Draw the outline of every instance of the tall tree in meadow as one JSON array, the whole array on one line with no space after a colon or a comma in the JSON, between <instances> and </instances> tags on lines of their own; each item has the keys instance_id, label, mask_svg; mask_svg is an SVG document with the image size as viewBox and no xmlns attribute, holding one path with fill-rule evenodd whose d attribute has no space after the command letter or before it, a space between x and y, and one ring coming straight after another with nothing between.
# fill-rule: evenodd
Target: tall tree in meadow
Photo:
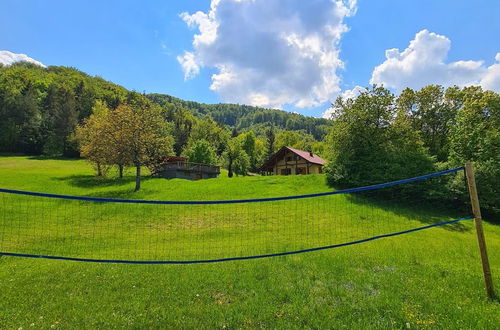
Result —
<instances>
[{"instance_id":1,"label":"tall tree in meadow","mask_svg":"<svg viewBox=\"0 0 500 330\"><path fill-rule=\"evenodd\" d=\"M223 155L223 159L228 170L228 177L232 178L234 174L241 175L245 175L248 173L250 166L250 159L246 152L242 149L242 140L238 138L233 138L228 141L226 149Z\"/></svg>"},{"instance_id":2,"label":"tall tree in meadow","mask_svg":"<svg viewBox=\"0 0 500 330\"><path fill-rule=\"evenodd\" d=\"M247 154L247 153L242 150L239 150L239 151L234 159L233 164L234 173L237 175L241 175L243 176L247 175L250 169L251 164L250 163L250 158Z\"/></svg>"},{"instance_id":3,"label":"tall tree in meadow","mask_svg":"<svg viewBox=\"0 0 500 330\"><path fill-rule=\"evenodd\" d=\"M107 172L110 166L115 159L115 155L113 153L113 144L110 138L110 132L108 131L109 113L110 112L105 103L101 101L97 101L95 105L92 109L91 115L83 121L83 123L76 128L76 137L80 150L81 156L85 158L93 165L97 172L97 176L104 176Z\"/></svg>"},{"instance_id":4,"label":"tall tree in meadow","mask_svg":"<svg viewBox=\"0 0 500 330\"><path fill-rule=\"evenodd\" d=\"M110 112L109 122L110 128L108 129L116 135L118 143L116 146L120 151L136 169L136 182L135 191L139 190L141 186L141 170L142 166L146 166L151 162L157 159L162 155L166 155L172 152L173 139L170 134L168 126L162 115L161 107L148 103L133 106L129 105L122 105Z\"/></svg>"}]
</instances>

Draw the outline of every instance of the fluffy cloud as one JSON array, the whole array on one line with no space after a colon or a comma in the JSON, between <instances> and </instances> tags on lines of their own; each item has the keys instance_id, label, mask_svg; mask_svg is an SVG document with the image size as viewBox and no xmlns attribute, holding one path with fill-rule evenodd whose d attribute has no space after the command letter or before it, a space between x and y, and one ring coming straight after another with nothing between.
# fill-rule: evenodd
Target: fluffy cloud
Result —
<instances>
[{"instance_id":1,"label":"fluffy cloud","mask_svg":"<svg viewBox=\"0 0 500 330\"><path fill-rule=\"evenodd\" d=\"M46 66L42 63L30 57L25 54L21 54L13 53L9 51L5 50L1 50L3 51L0 51L0 63L6 65L10 65L16 62L25 61L23 62L28 62L44 67Z\"/></svg>"},{"instance_id":2,"label":"fluffy cloud","mask_svg":"<svg viewBox=\"0 0 500 330\"><path fill-rule=\"evenodd\" d=\"M356 85L356 86L349 90L344 90L339 96L345 99L351 98L352 99L356 98L362 91L366 89L366 87L361 87L363 86ZM330 107L323 112L322 117L326 119L331 119L334 112L334 108Z\"/></svg>"},{"instance_id":3,"label":"fluffy cloud","mask_svg":"<svg viewBox=\"0 0 500 330\"><path fill-rule=\"evenodd\" d=\"M406 87L417 89L430 84L439 84L445 86L459 85L457 86L480 85L487 89L500 90L500 64L495 64L489 67L485 67L482 61L459 61L446 63L446 58L451 46L451 42L447 37L424 30L418 32L407 48L401 52L397 49L386 49L386 60L374 69L370 82L372 84L381 84L399 91ZM496 60L500 62L500 55L497 53Z\"/></svg>"},{"instance_id":4,"label":"fluffy cloud","mask_svg":"<svg viewBox=\"0 0 500 330\"><path fill-rule=\"evenodd\" d=\"M343 63L339 56L339 43L342 36L348 29L344 22L345 18L354 14L356 9L356 0L333 1L329 0L310 1L296 0L212 0L210 9L207 13L199 11L193 14L184 13L180 15L189 27L199 31L193 38L193 51L187 51L177 58L184 71L185 79L189 79L197 75L202 67L214 68L217 72L211 76L212 82L211 87L225 102L235 102L267 107L282 107L285 103L300 107L309 107L324 104L340 91L339 85L340 81L337 71L343 68Z\"/></svg>"},{"instance_id":5,"label":"fluffy cloud","mask_svg":"<svg viewBox=\"0 0 500 330\"><path fill-rule=\"evenodd\" d=\"M487 89L495 91L499 93L500 93L500 53L497 53L495 58L497 62L489 67L488 67L486 72L482 78L481 81L481 86L485 89Z\"/></svg>"},{"instance_id":6,"label":"fluffy cloud","mask_svg":"<svg viewBox=\"0 0 500 330\"><path fill-rule=\"evenodd\" d=\"M192 52L188 52L186 51L183 56L177 56L177 60L181 65L184 72L185 77L185 80L189 79L195 76L199 73L200 69L199 65L196 61L194 54Z\"/></svg>"}]
</instances>

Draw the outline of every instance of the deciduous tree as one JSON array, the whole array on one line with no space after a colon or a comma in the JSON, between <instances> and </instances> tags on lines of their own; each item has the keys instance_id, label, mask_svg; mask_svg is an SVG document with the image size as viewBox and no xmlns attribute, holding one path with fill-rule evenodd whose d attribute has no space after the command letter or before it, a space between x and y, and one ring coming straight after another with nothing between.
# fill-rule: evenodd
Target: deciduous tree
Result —
<instances>
[{"instance_id":1,"label":"deciduous tree","mask_svg":"<svg viewBox=\"0 0 500 330\"><path fill-rule=\"evenodd\" d=\"M141 170L142 166L146 166L152 161L157 159L162 155L166 155L172 151L173 140L170 134L167 124L163 118L160 107L147 103L146 104L133 106L127 105L121 105L110 113L110 131L116 133L118 143L116 147L121 155L136 168L136 182L135 191L139 191L141 184Z\"/></svg>"},{"instance_id":2,"label":"deciduous tree","mask_svg":"<svg viewBox=\"0 0 500 330\"><path fill-rule=\"evenodd\" d=\"M81 156L87 159L95 167L98 176L104 176L109 168L114 158L113 153L113 143L109 140L110 134L106 131L109 118L109 110L104 102L98 100L92 109L92 113L88 118L84 120L83 124L78 126L76 130L76 137L80 150Z\"/></svg>"},{"instance_id":3,"label":"deciduous tree","mask_svg":"<svg viewBox=\"0 0 500 330\"><path fill-rule=\"evenodd\" d=\"M207 141L203 139L199 139L190 143L186 149L184 155L188 158L190 162L202 164L213 165L216 163L216 154L211 144Z\"/></svg>"},{"instance_id":4,"label":"deciduous tree","mask_svg":"<svg viewBox=\"0 0 500 330\"><path fill-rule=\"evenodd\" d=\"M229 140L226 150L223 155L228 172L228 177L233 177L234 173L238 175L247 175L250 165L250 160L248 156L242 147L241 139L234 138Z\"/></svg>"},{"instance_id":5,"label":"deciduous tree","mask_svg":"<svg viewBox=\"0 0 500 330\"><path fill-rule=\"evenodd\" d=\"M329 163L327 167L327 176L329 183L344 186L360 186L394 180L426 173L432 169L432 161L423 145L419 135L411 128L407 116L403 111L398 117L394 101L394 96L385 88L374 86L373 88L364 90L356 99L346 99L338 98L333 106L337 118L327 139L329 159Z\"/></svg>"}]
</instances>

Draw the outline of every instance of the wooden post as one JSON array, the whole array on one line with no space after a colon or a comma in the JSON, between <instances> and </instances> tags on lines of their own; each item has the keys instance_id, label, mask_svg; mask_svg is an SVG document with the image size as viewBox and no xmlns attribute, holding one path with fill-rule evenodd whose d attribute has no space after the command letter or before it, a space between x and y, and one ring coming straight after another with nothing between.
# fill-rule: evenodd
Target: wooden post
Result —
<instances>
[{"instance_id":1,"label":"wooden post","mask_svg":"<svg viewBox=\"0 0 500 330\"><path fill-rule=\"evenodd\" d=\"M482 221L479 202L475 180L474 174L473 167L471 163L465 163L465 171L467 179L468 186L475 226L481 258L484 277L487 294L489 298L493 299L495 295L493 286L491 272L488 258L487 253L486 244L482 225Z\"/></svg>"}]
</instances>

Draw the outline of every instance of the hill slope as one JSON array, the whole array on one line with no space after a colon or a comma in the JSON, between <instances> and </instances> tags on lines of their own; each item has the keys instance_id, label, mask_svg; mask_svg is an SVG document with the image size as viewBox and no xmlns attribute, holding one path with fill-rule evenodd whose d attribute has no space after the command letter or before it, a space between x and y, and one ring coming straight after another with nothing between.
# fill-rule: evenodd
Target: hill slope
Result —
<instances>
[{"instance_id":1,"label":"hill slope","mask_svg":"<svg viewBox=\"0 0 500 330\"><path fill-rule=\"evenodd\" d=\"M136 97L145 97L99 77L92 77L76 69L59 66L51 66L44 68L33 64L20 62L9 66L0 66L0 140L0 152L20 152L30 154L44 154L74 156L79 154L72 137L76 126L89 116L96 100L102 100L112 108L127 102L133 92ZM327 120L299 115L277 110L272 110L242 105L228 104L214 104L210 105L181 100L172 96L159 94L149 94L147 98L163 107L176 109L185 108L198 117L209 116L221 125L243 131L254 130L256 134L262 134L265 127L274 126L279 130L291 130L300 131L310 134L320 141L325 135L329 124Z\"/></svg>"},{"instance_id":2,"label":"hill slope","mask_svg":"<svg viewBox=\"0 0 500 330\"><path fill-rule=\"evenodd\" d=\"M186 265L126 265L98 264L0 257L0 324L7 328L49 327L58 328L166 327L285 328L416 328L434 326L445 328L495 328L500 322L500 306L497 301L486 301L475 235L471 222L459 227L442 227L338 249L292 256L214 264ZM224 178L194 182L156 179L147 180L140 194L132 194L133 178L96 180L87 164L79 160L58 160L11 156L0 158L0 187L82 195L150 199L218 199L251 198L327 191L323 176L258 177ZM423 217L447 217L451 212L422 207L390 209L376 204L361 204L342 198L328 208L326 212L341 211L353 215L373 214L377 217L363 220L366 229L373 227L377 218L382 218L395 224L411 223L418 224ZM498 226L484 224L494 279L498 293L500 280L500 231ZM257 221L237 230L243 233L251 233L263 223ZM115 231L115 235L105 242L110 250L125 232ZM41 223L48 225L54 218L38 209ZM5 235L9 219L2 212L0 232ZM354 235L353 228L343 226L336 235ZM47 240L45 244L59 242L58 247L71 246L72 240L61 241ZM115 230L133 230L123 222L116 224ZM184 241L194 248L199 242L191 238ZM264 242L253 242L248 248L261 246ZM49 251L57 245L44 245ZM146 216L142 221L151 221L152 217ZM237 223L244 212L234 219ZM303 239L313 239L311 234Z\"/></svg>"},{"instance_id":3,"label":"hill slope","mask_svg":"<svg viewBox=\"0 0 500 330\"><path fill-rule=\"evenodd\" d=\"M207 115L219 123L240 130L253 130L259 132L261 126L274 126L278 128L289 130L300 130L312 135L316 139L321 141L326 134L331 121L324 119L304 116L296 113L290 113L285 111L273 109L266 109L252 106L235 104L206 104L190 101L186 101L164 94L148 94L147 97L154 102L163 106L171 104L189 109L196 115L200 116Z\"/></svg>"}]
</instances>

